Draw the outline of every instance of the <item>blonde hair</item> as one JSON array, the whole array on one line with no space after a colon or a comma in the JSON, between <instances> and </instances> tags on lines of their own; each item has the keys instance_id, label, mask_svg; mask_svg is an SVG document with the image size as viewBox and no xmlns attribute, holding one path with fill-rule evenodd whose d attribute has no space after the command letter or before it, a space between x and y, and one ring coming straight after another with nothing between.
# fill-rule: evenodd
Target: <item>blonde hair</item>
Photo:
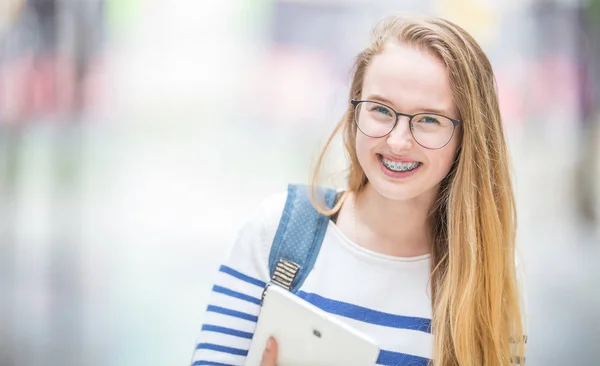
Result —
<instances>
[{"instance_id":1,"label":"blonde hair","mask_svg":"<svg viewBox=\"0 0 600 366\"><path fill-rule=\"evenodd\" d=\"M476 41L463 29L449 21L437 18L408 18L393 16L383 20L373 29L372 43L357 56L354 67L349 99L360 96L365 72L373 57L383 51L388 42L402 42L428 51L443 61L447 68L454 99L463 127L462 144L448 176L443 180L431 214L433 241L431 281L432 285L432 330L435 344L433 365L504 365L523 362L525 343L515 265L515 250L516 212L509 168L508 153L502 125L494 75L490 62ZM327 142L319 157L312 179L313 201L320 212L331 215L340 209L343 199L331 210L327 209L314 198L320 169L325 155L335 136L341 131L349 161L348 188L343 198L351 192L360 193L367 184L367 178L358 161L355 148L357 130L353 120L354 109L348 102L348 108Z\"/></svg>"}]
</instances>

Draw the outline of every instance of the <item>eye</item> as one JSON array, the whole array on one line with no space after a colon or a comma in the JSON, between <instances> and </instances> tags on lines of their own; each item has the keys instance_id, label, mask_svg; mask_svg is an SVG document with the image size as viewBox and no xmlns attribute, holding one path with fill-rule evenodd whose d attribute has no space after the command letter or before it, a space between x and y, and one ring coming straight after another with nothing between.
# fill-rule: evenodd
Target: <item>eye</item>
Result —
<instances>
[{"instance_id":1,"label":"eye","mask_svg":"<svg viewBox=\"0 0 600 366\"><path fill-rule=\"evenodd\" d=\"M382 106L377 106L373 109L376 111L383 114L391 116L391 114L390 110Z\"/></svg>"},{"instance_id":2,"label":"eye","mask_svg":"<svg viewBox=\"0 0 600 366\"><path fill-rule=\"evenodd\" d=\"M436 118L432 116L421 116L421 118L419 118L419 122L422 122L428 124L439 124L439 120Z\"/></svg>"}]
</instances>

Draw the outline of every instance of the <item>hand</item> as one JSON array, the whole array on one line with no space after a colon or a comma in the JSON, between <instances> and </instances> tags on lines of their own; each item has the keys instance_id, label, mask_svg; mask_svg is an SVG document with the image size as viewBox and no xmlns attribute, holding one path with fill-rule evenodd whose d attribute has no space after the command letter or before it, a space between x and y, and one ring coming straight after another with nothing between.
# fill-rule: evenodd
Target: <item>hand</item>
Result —
<instances>
[{"instance_id":1,"label":"hand","mask_svg":"<svg viewBox=\"0 0 600 366\"><path fill-rule=\"evenodd\" d=\"M264 350L260 366L276 366L277 354L277 343L274 338L269 338L265 350Z\"/></svg>"}]
</instances>

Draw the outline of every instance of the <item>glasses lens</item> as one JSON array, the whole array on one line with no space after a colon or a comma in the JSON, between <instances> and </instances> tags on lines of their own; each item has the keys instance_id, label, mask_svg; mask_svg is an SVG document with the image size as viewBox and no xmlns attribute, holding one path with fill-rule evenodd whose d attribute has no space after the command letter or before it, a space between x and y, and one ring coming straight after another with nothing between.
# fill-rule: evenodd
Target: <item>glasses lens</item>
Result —
<instances>
[{"instance_id":1,"label":"glasses lens","mask_svg":"<svg viewBox=\"0 0 600 366\"><path fill-rule=\"evenodd\" d=\"M454 124L449 118L434 114L416 114L412 120L412 133L415 141L424 147L432 149L440 148L446 145L452 137L454 130Z\"/></svg>"},{"instance_id":2,"label":"glasses lens","mask_svg":"<svg viewBox=\"0 0 600 366\"><path fill-rule=\"evenodd\" d=\"M360 131L364 134L371 137L381 137L386 135L393 129L396 119L395 112L385 105L374 102L361 102L356 106L355 113L355 122Z\"/></svg>"}]
</instances>

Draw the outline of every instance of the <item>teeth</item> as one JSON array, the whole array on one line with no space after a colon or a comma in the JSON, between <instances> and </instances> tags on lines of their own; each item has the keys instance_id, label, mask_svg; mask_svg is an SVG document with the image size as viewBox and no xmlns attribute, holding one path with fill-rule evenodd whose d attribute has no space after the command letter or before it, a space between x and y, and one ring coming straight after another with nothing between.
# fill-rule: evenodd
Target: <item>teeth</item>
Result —
<instances>
[{"instance_id":1,"label":"teeth","mask_svg":"<svg viewBox=\"0 0 600 366\"><path fill-rule=\"evenodd\" d=\"M382 155L381 160L384 165L391 170L400 172L413 170L414 169L419 166L419 162L408 163L396 162L389 160L385 159Z\"/></svg>"}]
</instances>

